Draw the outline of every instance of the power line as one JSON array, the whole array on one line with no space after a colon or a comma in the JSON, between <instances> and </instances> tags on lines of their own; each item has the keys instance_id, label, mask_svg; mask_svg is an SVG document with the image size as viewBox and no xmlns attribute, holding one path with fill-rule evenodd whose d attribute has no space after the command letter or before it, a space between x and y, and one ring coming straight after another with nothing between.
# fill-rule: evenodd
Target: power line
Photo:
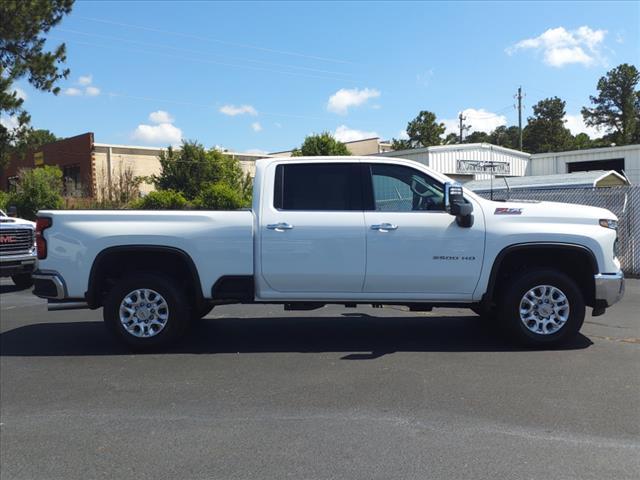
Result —
<instances>
[{"instance_id":1,"label":"power line","mask_svg":"<svg viewBox=\"0 0 640 480\"><path fill-rule=\"evenodd\" d=\"M216 106L199 103L168 99L162 99L149 97L128 95L114 92L110 92L107 96L114 97L119 97L137 100L156 102L169 103L183 106L187 106L208 109L216 109ZM307 119L324 121L331 120L327 117L319 117L282 113L260 111L259 114L263 116L270 116L288 118Z\"/></svg>"},{"instance_id":2,"label":"power line","mask_svg":"<svg viewBox=\"0 0 640 480\"><path fill-rule=\"evenodd\" d=\"M343 76L353 76L353 74L349 73L326 70L287 64L283 64L244 58L213 54L206 52L194 50L175 47L168 45L161 45L145 42L141 42L120 37L90 33L71 29L59 28L56 30L69 33L110 40L114 40L138 45L156 47L200 55L207 55L220 58L225 58L234 60L261 64L264 65L304 70L314 72L331 74Z\"/></svg>"},{"instance_id":3,"label":"power line","mask_svg":"<svg viewBox=\"0 0 640 480\"><path fill-rule=\"evenodd\" d=\"M191 57L187 57L180 55L174 55L167 53L163 53L145 50L127 48L126 50L130 52L157 55L171 58L175 58L203 63L236 68L241 68L279 74L329 80L344 82L352 82L355 80L338 77L333 77L280 70L275 70L256 66L235 64ZM113 45L102 45L93 43L74 40L70 40L55 36L49 38L80 45L102 48L120 48Z\"/></svg>"},{"instance_id":4,"label":"power line","mask_svg":"<svg viewBox=\"0 0 640 480\"><path fill-rule=\"evenodd\" d=\"M345 60L311 55L302 53L274 49L248 44L237 43L211 37L206 37L180 32L164 30L150 27L123 23L102 19L80 16L75 17L85 20L107 24L165 34L179 36L204 41L208 41L241 48L252 49L266 52L324 61L328 62L348 64L356 64L353 62Z\"/></svg>"}]
</instances>

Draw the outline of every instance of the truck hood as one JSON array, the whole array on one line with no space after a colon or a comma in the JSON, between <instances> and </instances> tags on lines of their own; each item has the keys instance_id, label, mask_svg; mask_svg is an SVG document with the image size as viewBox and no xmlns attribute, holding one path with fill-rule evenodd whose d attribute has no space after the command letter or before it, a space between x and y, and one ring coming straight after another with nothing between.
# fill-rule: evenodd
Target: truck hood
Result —
<instances>
[{"instance_id":1,"label":"truck hood","mask_svg":"<svg viewBox=\"0 0 640 480\"><path fill-rule=\"evenodd\" d=\"M14 228L17 226L27 226L35 229L35 223L24 219L9 217L2 216L0 219L0 229L5 228Z\"/></svg>"},{"instance_id":2,"label":"truck hood","mask_svg":"<svg viewBox=\"0 0 640 480\"><path fill-rule=\"evenodd\" d=\"M558 221L574 223L597 223L599 219L605 219L618 220L617 216L610 211L602 208L583 205L554 202L521 201L514 200L506 202L489 201L487 214L490 216L501 217L537 218L543 221L547 221L551 222Z\"/></svg>"}]
</instances>

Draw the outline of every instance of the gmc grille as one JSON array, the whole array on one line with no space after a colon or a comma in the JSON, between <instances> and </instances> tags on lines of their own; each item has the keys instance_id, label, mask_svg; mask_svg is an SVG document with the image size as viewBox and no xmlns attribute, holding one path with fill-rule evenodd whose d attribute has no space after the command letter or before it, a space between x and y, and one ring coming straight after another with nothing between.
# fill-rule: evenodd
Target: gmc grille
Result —
<instances>
[{"instance_id":1,"label":"gmc grille","mask_svg":"<svg viewBox=\"0 0 640 480\"><path fill-rule=\"evenodd\" d=\"M0 231L0 256L23 254L28 253L33 248L34 242L34 231L29 228L2 228Z\"/></svg>"}]
</instances>

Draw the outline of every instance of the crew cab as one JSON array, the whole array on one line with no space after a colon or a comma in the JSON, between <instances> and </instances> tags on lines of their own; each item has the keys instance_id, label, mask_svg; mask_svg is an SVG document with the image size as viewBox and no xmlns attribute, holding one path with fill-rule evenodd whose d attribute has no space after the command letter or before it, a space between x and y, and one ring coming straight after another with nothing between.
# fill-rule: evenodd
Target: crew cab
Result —
<instances>
[{"instance_id":1,"label":"crew cab","mask_svg":"<svg viewBox=\"0 0 640 480\"><path fill-rule=\"evenodd\" d=\"M424 165L410 160L375 157L266 158L257 162L252 210L238 211L40 211L36 230L39 262L34 293L49 300L49 310L102 307L105 324L118 338L137 349L168 345L182 335L191 320L205 316L214 306L232 303L282 303L287 310L309 310L329 304L405 305L412 310L429 310L435 307L467 307L512 333L520 341L544 346L558 345L574 337L582 326L587 306L600 316L624 294L624 278L615 252L617 219L609 210L561 203L497 202L484 199Z\"/></svg>"},{"instance_id":2,"label":"crew cab","mask_svg":"<svg viewBox=\"0 0 640 480\"><path fill-rule=\"evenodd\" d=\"M37 261L34 240L35 223L31 221L9 216L4 211L0 210L0 277L11 277L15 285L22 290L32 286L32 272L35 270ZM12 213L10 208L8 213Z\"/></svg>"}]
</instances>

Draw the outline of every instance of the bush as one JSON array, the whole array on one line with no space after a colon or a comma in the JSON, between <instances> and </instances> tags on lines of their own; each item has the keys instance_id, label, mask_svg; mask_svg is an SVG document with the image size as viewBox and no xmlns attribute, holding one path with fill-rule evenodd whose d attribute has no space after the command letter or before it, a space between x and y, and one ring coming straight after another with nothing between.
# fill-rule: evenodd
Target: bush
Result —
<instances>
[{"instance_id":1,"label":"bush","mask_svg":"<svg viewBox=\"0 0 640 480\"><path fill-rule=\"evenodd\" d=\"M6 212L10 195L9 193L0 190L0 210L2 210Z\"/></svg>"},{"instance_id":2,"label":"bush","mask_svg":"<svg viewBox=\"0 0 640 480\"><path fill-rule=\"evenodd\" d=\"M229 185L224 183L217 183L205 186L194 201L194 207L202 209L215 210L229 210L238 209L247 205L241 193Z\"/></svg>"},{"instance_id":3,"label":"bush","mask_svg":"<svg viewBox=\"0 0 640 480\"><path fill-rule=\"evenodd\" d=\"M128 208L146 210L179 210L188 208L189 205L182 193L171 190L160 190L156 191L153 191L143 197L132 202Z\"/></svg>"},{"instance_id":4,"label":"bush","mask_svg":"<svg viewBox=\"0 0 640 480\"><path fill-rule=\"evenodd\" d=\"M62 178L62 172L59 167L49 166L44 166L33 169L24 169L19 172L19 183L18 181L16 192L10 194L7 204L16 206L20 217L31 220L35 220L38 210L49 209L58 209L63 208L63 204L62 191L63 187Z\"/></svg>"}]
</instances>

